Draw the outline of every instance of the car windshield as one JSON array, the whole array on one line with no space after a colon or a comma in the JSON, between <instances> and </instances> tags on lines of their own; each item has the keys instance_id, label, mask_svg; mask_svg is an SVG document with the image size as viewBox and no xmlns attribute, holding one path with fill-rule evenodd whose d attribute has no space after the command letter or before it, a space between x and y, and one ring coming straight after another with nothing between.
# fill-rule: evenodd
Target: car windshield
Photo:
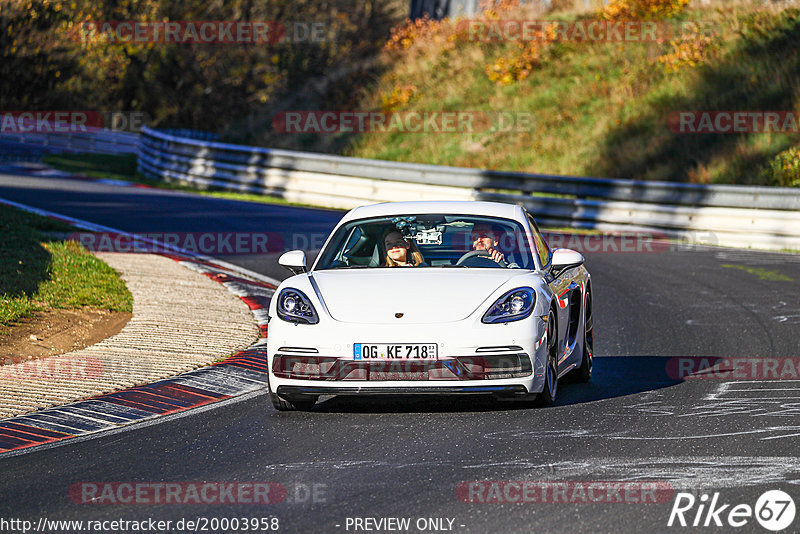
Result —
<instances>
[{"instance_id":1,"label":"car windshield","mask_svg":"<svg viewBox=\"0 0 800 534\"><path fill-rule=\"evenodd\" d=\"M396 266L413 266L419 268L494 268L535 269L524 229L518 222L506 219L468 215L409 215L366 219L349 222L339 227L320 255L315 270L358 268L384 268Z\"/></svg>"}]
</instances>

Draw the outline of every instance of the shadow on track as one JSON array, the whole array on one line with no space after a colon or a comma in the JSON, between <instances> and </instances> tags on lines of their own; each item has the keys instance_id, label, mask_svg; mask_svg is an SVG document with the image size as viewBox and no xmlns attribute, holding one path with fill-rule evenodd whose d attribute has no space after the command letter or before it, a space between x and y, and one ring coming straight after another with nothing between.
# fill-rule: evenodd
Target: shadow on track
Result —
<instances>
[{"instance_id":1,"label":"shadow on track","mask_svg":"<svg viewBox=\"0 0 800 534\"><path fill-rule=\"evenodd\" d=\"M589 384L576 384L565 378L560 381L558 399L554 407L566 406L635 394L673 386L680 383L682 379L670 377L667 371L667 364L672 358L655 356L625 357L595 357L594 374ZM431 395L419 396L411 395L399 396L336 396L318 403L313 412L324 413L424 413L447 412L486 412L506 410L533 409L533 402L511 402L498 400L489 395Z\"/></svg>"}]
</instances>

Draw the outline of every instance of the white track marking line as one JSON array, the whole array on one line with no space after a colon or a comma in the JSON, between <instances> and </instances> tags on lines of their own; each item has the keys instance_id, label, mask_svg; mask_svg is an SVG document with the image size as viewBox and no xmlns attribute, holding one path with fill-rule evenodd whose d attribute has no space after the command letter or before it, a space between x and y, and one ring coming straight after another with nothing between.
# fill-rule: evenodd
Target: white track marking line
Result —
<instances>
[{"instance_id":1,"label":"white track marking line","mask_svg":"<svg viewBox=\"0 0 800 534\"><path fill-rule=\"evenodd\" d=\"M278 280L227 262L219 259L190 251L152 239L113 228L93 223L46 210L0 198L0 204L12 206L36 214L63 220L79 228L97 232L115 233L138 240L187 257L214 264L251 279L275 285L276 287L282 283Z\"/></svg>"}]
</instances>

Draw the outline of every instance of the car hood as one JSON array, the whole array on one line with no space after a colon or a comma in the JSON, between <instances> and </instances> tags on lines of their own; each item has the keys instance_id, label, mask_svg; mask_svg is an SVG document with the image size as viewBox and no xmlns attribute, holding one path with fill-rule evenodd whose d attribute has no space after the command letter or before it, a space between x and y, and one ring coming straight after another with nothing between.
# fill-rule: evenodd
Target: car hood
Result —
<instances>
[{"instance_id":1,"label":"car hood","mask_svg":"<svg viewBox=\"0 0 800 534\"><path fill-rule=\"evenodd\" d=\"M344 270L316 271L309 275L318 297L324 302L332 318L338 321L371 324L399 324L396 314L401 313L403 323L432 323L451 322L465 319L481 306L488 308L493 302L486 302L496 290L513 278L524 275L526 271L500 269L448 269L428 268L420 269L400 268L368 270Z\"/></svg>"}]
</instances>

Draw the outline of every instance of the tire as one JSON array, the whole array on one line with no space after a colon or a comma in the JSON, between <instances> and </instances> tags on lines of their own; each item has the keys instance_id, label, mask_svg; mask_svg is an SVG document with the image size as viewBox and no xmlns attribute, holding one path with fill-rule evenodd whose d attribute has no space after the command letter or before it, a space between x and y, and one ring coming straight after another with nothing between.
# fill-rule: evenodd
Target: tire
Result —
<instances>
[{"instance_id":1,"label":"tire","mask_svg":"<svg viewBox=\"0 0 800 534\"><path fill-rule=\"evenodd\" d=\"M271 401L275 409L279 411L311 411L318 398L317 396L312 396L294 397L289 400L283 398L270 390L269 392Z\"/></svg>"},{"instance_id":2,"label":"tire","mask_svg":"<svg viewBox=\"0 0 800 534\"><path fill-rule=\"evenodd\" d=\"M554 403L556 399L558 387L558 365L557 332L555 315L551 309L548 319L547 326L547 359L545 371L545 382L543 390L538 396L536 400L537 404L541 406L550 405Z\"/></svg>"},{"instance_id":3,"label":"tire","mask_svg":"<svg viewBox=\"0 0 800 534\"><path fill-rule=\"evenodd\" d=\"M584 313L584 332L583 355L580 367L575 371L574 376L576 381L583 383L589 382L592 376L593 364L593 319L591 293L587 291Z\"/></svg>"}]
</instances>

